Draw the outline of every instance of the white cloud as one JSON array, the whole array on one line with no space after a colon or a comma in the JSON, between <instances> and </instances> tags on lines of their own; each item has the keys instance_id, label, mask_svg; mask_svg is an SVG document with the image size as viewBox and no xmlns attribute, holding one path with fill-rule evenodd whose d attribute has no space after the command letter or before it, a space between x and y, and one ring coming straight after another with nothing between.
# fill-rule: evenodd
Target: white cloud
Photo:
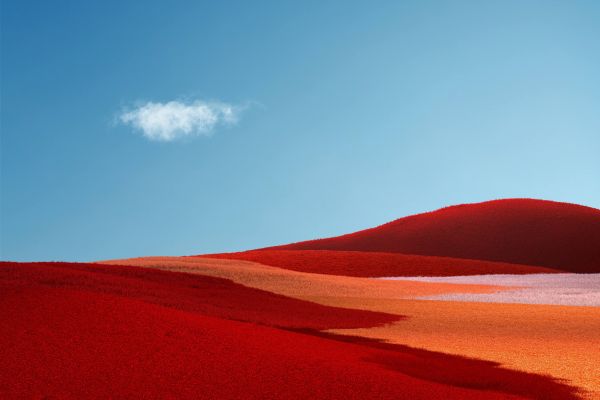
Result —
<instances>
[{"instance_id":1,"label":"white cloud","mask_svg":"<svg viewBox=\"0 0 600 400\"><path fill-rule=\"evenodd\" d=\"M239 117L241 107L219 102L208 102L197 100L192 102L174 101L163 103L148 102L133 109L122 112L119 117L121 122L141 131L146 138L157 141L171 141L186 137L203 135L207 136L211 134L214 128L219 125L228 125L235 124Z\"/></svg>"}]
</instances>

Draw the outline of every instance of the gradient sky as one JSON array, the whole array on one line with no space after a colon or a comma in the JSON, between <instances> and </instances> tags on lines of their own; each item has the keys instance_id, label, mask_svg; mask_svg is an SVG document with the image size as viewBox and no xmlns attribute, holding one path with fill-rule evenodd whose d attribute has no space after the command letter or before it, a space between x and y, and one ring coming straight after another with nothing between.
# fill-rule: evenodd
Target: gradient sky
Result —
<instances>
[{"instance_id":1,"label":"gradient sky","mask_svg":"<svg viewBox=\"0 0 600 400\"><path fill-rule=\"evenodd\" d=\"M246 249L350 232L404 216L453 204L511 197L530 197L572 202L600 208L600 2L596 1L304 1L186 1L2 1L1 52L1 258L7 260L90 260L147 255L181 255ZM155 142L118 118L126 110L148 101L156 103L210 101L244 107L237 123L215 126L211 135Z\"/></svg>"}]
</instances>

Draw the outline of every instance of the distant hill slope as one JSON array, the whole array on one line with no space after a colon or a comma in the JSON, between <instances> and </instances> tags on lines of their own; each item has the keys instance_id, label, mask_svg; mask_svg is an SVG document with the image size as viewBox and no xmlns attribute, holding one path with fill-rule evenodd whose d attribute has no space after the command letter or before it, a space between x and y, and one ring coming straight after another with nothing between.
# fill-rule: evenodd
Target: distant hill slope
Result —
<instances>
[{"instance_id":1,"label":"distant hill slope","mask_svg":"<svg viewBox=\"0 0 600 400\"><path fill-rule=\"evenodd\" d=\"M201 257L242 260L256 262L266 265L298 271L323 274L363 277L418 276L451 276L497 274L515 274L556 273L564 271L542 267L496 262L432 256L411 255L394 253L318 250L255 250L243 252L207 255Z\"/></svg>"},{"instance_id":2,"label":"distant hill slope","mask_svg":"<svg viewBox=\"0 0 600 400\"><path fill-rule=\"evenodd\" d=\"M507 199L453 206L426 213L405 217L377 227L331 238L313 240L268 248L259 250L332 250L397 253L482 260L538 266L580 273L600 272L600 210L573 204L531 199Z\"/></svg>"}]
</instances>

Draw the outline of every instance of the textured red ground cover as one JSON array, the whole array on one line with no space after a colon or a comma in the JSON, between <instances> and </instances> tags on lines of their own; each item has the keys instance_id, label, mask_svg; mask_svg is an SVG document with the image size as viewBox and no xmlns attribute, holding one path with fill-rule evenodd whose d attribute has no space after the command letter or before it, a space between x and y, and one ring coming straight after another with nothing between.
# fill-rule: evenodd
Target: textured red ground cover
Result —
<instances>
[{"instance_id":1,"label":"textured red ground cover","mask_svg":"<svg viewBox=\"0 0 600 400\"><path fill-rule=\"evenodd\" d=\"M236 284L228 280L212 277L134 267L93 264L61 263L34 263L28 264L2 263L1 275L3 282L9 287L18 287L32 285L42 285L48 287L69 288L120 296L191 312L233 320L252 322L278 327L323 329L336 328L354 328L382 325L399 319L399 317L388 314L323 306Z\"/></svg>"},{"instance_id":2,"label":"textured red ground cover","mask_svg":"<svg viewBox=\"0 0 600 400\"><path fill-rule=\"evenodd\" d=\"M340 250L399 253L451 257L540 266L581 273L600 273L600 210L573 204L529 199L506 199L473 204L458 205L427 213L410 216L373 228L337 237L296 243L268 248L284 250Z\"/></svg>"},{"instance_id":3,"label":"textured red ground cover","mask_svg":"<svg viewBox=\"0 0 600 400\"><path fill-rule=\"evenodd\" d=\"M400 276L443 276L493 274L506 274L551 273L561 271L549 268L494 262L443 257L423 256L393 253L317 250L257 250L243 252L208 255L204 257L245 260L292 270L324 274L365 277Z\"/></svg>"},{"instance_id":4,"label":"textured red ground cover","mask_svg":"<svg viewBox=\"0 0 600 400\"><path fill-rule=\"evenodd\" d=\"M342 399L481 399L521 398L566 399L576 398L572 388L540 376L502 369L491 363L374 342L357 338L343 338L314 332L314 327L354 325L357 320L365 324L378 324L389 320L390 315L324 307L244 287L225 280L131 267L54 263L27 264L1 263L0 268L0 349L0 398L111 398L294 399L317 398ZM294 327L295 331L276 329L274 325Z\"/></svg>"}]
</instances>

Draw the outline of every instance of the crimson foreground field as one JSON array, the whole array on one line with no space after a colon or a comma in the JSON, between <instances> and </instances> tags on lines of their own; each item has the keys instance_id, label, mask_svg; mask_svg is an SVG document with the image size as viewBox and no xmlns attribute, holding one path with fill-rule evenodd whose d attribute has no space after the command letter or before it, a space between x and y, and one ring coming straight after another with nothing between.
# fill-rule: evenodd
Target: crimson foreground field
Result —
<instances>
[{"instance_id":1,"label":"crimson foreground field","mask_svg":"<svg viewBox=\"0 0 600 400\"><path fill-rule=\"evenodd\" d=\"M600 307L538 304L470 303L451 299L514 299L513 292L527 290L501 282L519 283L522 274L600 273L600 211L575 205L532 200L505 200L449 208L401 219L380 227L340 237L238 253L181 257L150 257L89 264L61 263L0 263L0 349L0 398L53 398L62 399L102 398L301 399L556 399L599 398L600 394ZM497 285L485 274L510 274ZM375 278L412 276L411 280ZM446 278L413 278L418 275Z\"/></svg>"},{"instance_id":2,"label":"crimson foreground field","mask_svg":"<svg viewBox=\"0 0 600 400\"><path fill-rule=\"evenodd\" d=\"M566 399L575 398L575 389L550 378L501 368L492 363L370 341L356 337L341 337L318 333L317 329L377 326L399 318L388 314L326 307L249 288L222 279L134 267L39 263L23 264L3 263L0 268L1 307L7 317L0 320L3 356L0 360L0 390L3 398L242 398L437 399L512 399L527 398Z\"/></svg>"}]
</instances>

